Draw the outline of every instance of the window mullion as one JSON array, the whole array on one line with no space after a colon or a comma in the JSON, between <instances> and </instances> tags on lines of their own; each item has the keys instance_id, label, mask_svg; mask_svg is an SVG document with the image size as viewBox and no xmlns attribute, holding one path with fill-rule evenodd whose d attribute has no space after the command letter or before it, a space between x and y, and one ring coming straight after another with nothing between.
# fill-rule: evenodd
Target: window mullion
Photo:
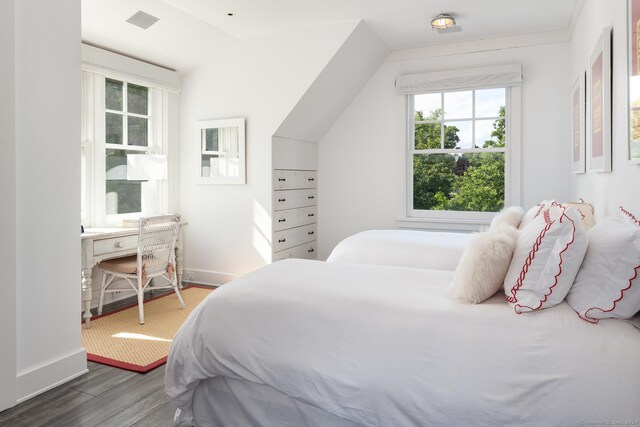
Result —
<instances>
[{"instance_id":1,"label":"window mullion","mask_svg":"<svg viewBox=\"0 0 640 427\"><path fill-rule=\"evenodd\" d=\"M441 150L445 148L444 144L445 136L445 131L444 120L445 116L444 105L444 92L440 94L441 96L440 104L441 110L440 120L441 138L440 142L441 148Z\"/></svg>"}]
</instances>

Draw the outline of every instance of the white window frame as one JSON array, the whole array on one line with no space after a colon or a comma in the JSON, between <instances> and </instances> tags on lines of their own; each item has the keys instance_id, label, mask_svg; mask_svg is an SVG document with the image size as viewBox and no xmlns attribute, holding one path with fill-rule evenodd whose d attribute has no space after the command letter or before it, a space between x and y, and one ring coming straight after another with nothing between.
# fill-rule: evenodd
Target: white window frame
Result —
<instances>
[{"instance_id":1,"label":"white window frame","mask_svg":"<svg viewBox=\"0 0 640 427\"><path fill-rule=\"evenodd\" d=\"M413 157L415 153L423 151L432 154L449 152L449 149L437 150L415 150L414 139L414 96L426 93L442 93L506 87L505 96L505 149L474 149L456 150L456 152L487 152L504 151L505 155L505 206L521 204L521 87L519 81L512 81L504 84L500 75L501 67L488 67L475 70L462 70L459 74L443 72L426 75L403 76L405 86L397 90L406 96L406 124L407 128L406 145L406 217L398 219L397 225L402 228L420 228L457 231L477 231L489 225L496 213L490 212L427 210L413 209ZM519 73L520 65L509 68L510 78ZM488 70L494 73L489 77L499 80L487 83ZM434 82L436 74L440 80ZM428 83L421 85L421 80ZM463 82L467 76L468 83ZM395 85L400 86L399 81Z\"/></svg>"},{"instance_id":2,"label":"white window frame","mask_svg":"<svg viewBox=\"0 0 640 427\"><path fill-rule=\"evenodd\" d=\"M84 70L83 75L83 104L84 112L83 135L83 152L85 159L84 213L82 223L91 226L121 226L124 220L140 218L145 212L143 206L141 212L106 215L106 178L105 161L107 149L117 149L150 154L166 154L168 150L167 132L168 110L167 97L163 90L152 86L145 82L134 78L127 78L121 75L104 73L98 73ZM105 83L108 78L149 88L149 106L148 119L149 145L145 147L139 146L130 146L126 144L127 132L126 125L123 129L123 144L106 144L105 118L108 111L105 106ZM167 181L154 181L143 184L143 192L150 198L156 200L155 213L166 212L168 206ZM125 115L140 116L140 115L123 112L118 112ZM123 102L126 102L126 95L123 95ZM122 90L126 90L125 84Z\"/></svg>"}]
</instances>

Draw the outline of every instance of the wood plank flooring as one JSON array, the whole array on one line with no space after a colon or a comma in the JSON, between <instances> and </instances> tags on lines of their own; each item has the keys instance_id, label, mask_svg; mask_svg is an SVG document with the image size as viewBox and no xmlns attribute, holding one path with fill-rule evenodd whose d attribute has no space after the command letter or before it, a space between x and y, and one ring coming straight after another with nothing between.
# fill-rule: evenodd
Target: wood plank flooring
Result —
<instances>
[{"instance_id":1,"label":"wood plank flooring","mask_svg":"<svg viewBox=\"0 0 640 427\"><path fill-rule=\"evenodd\" d=\"M164 365L144 374L140 374L88 361L89 373L0 413L0 427L8 427L99 426L174 427L173 418L175 410L168 400L164 392ZM185 423L178 427L186 427Z\"/></svg>"},{"instance_id":2,"label":"wood plank flooring","mask_svg":"<svg viewBox=\"0 0 640 427\"><path fill-rule=\"evenodd\" d=\"M159 367L145 374L140 374L88 361L89 373L6 410L0 413L0 427L81 427L103 426L124 427L132 426L139 427L174 427L173 419L175 410L164 393L164 381L165 365ZM104 312L109 312L136 302L135 296L106 306ZM178 427L187 427L182 422ZM156 291L153 296L162 294Z\"/></svg>"}]
</instances>

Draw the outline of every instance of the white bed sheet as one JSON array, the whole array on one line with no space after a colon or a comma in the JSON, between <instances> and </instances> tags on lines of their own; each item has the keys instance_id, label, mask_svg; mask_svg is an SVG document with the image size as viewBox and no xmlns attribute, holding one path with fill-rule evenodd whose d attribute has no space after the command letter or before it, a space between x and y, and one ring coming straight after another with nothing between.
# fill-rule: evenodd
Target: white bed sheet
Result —
<instances>
[{"instance_id":1,"label":"white bed sheet","mask_svg":"<svg viewBox=\"0 0 640 427\"><path fill-rule=\"evenodd\" d=\"M165 383L167 394L185 418L191 417L195 396L201 395L209 378L221 377L268 386L293 399L355 424L370 426L474 425L569 426L606 420L640 421L640 333L627 322L607 318L595 326L583 321L564 303L541 312L515 315L501 294L480 305L462 305L449 299L446 288L454 273L425 269L332 263L303 260L286 260L264 267L216 290L191 314L175 338L168 360ZM206 411L195 415L208 418Z\"/></svg>"},{"instance_id":2,"label":"white bed sheet","mask_svg":"<svg viewBox=\"0 0 640 427\"><path fill-rule=\"evenodd\" d=\"M336 246L328 258L327 262L334 262L368 264L392 266L402 266L445 270L454 271L473 234L469 233L437 232L432 232L408 230L369 230L347 237Z\"/></svg>"}]
</instances>

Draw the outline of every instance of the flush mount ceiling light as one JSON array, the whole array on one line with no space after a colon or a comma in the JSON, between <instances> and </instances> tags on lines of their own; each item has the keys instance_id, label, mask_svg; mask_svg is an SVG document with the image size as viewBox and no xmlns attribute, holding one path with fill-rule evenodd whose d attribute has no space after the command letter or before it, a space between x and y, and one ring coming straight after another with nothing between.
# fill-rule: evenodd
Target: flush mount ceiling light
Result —
<instances>
[{"instance_id":1,"label":"flush mount ceiling light","mask_svg":"<svg viewBox=\"0 0 640 427\"><path fill-rule=\"evenodd\" d=\"M431 22L432 29L440 31L445 30L452 27L455 27L456 23L455 19L450 15L442 13L432 19Z\"/></svg>"},{"instance_id":2,"label":"flush mount ceiling light","mask_svg":"<svg viewBox=\"0 0 640 427\"><path fill-rule=\"evenodd\" d=\"M140 10L125 21L138 27L146 30L152 25L156 23L160 19Z\"/></svg>"}]
</instances>

